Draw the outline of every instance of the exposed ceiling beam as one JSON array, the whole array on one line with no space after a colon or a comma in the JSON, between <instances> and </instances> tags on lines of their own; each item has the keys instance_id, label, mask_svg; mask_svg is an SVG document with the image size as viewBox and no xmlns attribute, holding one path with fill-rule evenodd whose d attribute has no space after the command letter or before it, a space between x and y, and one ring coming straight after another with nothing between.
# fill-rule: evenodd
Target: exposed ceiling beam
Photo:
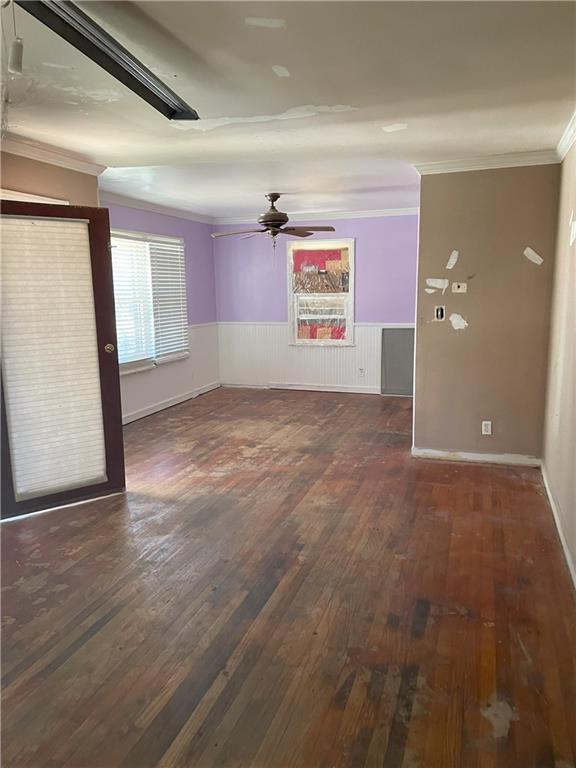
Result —
<instances>
[{"instance_id":1,"label":"exposed ceiling beam","mask_svg":"<svg viewBox=\"0 0 576 768\"><path fill-rule=\"evenodd\" d=\"M170 120L199 120L199 114L184 101L115 39L72 2L48 0L14 0L17 4L89 58Z\"/></svg>"}]
</instances>

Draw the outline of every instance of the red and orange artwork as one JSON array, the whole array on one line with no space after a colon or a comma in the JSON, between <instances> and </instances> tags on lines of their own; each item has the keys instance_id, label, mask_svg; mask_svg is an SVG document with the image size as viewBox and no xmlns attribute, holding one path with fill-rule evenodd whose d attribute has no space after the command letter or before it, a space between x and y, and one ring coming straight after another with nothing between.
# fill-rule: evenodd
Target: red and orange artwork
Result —
<instances>
[{"instance_id":1,"label":"red and orange artwork","mask_svg":"<svg viewBox=\"0 0 576 768\"><path fill-rule=\"evenodd\" d=\"M295 250L293 254L293 271L295 274L303 272L349 272L349 262L348 247L334 249L305 249Z\"/></svg>"}]
</instances>

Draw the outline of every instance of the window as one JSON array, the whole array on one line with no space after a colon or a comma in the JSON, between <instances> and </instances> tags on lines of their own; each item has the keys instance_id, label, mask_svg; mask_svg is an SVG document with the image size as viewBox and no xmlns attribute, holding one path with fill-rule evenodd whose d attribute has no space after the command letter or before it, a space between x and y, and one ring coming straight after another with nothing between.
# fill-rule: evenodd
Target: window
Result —
<instances>
[{"instance_id":1,"label":"window","mask_svg":"<svg viewBox=\"0 0 576 768\"><path fill-rule=\"evenodd\" d=\"M113 231L111 238L119 361L125 370L134 370L188 356L188 331L184 247L183 240L127 232Z\"/></svg>"},{"instance_id":2,"label":"window","mask_svg":"<svg viewBox=\"0 0 576 768\"><path fill-rule=\"evenodd\" d=\"M292 344L316 346L348 346L353 344L354 302L354 239L339 240L322 240L304 243L288 242L288 283Z\"/></svg>"}]
</instances>

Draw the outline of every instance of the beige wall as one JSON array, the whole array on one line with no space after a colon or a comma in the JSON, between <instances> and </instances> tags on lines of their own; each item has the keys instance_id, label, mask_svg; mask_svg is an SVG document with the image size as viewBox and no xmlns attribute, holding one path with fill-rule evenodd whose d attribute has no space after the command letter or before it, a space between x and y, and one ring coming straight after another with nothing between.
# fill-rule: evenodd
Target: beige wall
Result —
<instances>
[{"instance_id":1,"label":"beige wall","mask_svg":"<svg viewBox=\"0 0 576 768\"><path fill-rule=\"evenodd\" d=\"M0 184L2 188L43 196L66 200L72 205L98 206L98 185L96 176L62 168L58 166L26 158L8 153L1 152L1 169Z\"/></svg>"},{"instance_id":2,"label":"beige wall","mask_svg":"<svg viewBox=\"0 0 576 768\"><path fill-rule=\"evenodd\" d=\"M537 166L429 175L422 177L418 281L414 445L419 448L498 454L541 456L545 394L550 302L553 275L560 165ZM468 282L467 294L453 294L449 288L444 295L425 293L426 277ZM454 330L448 318L451 313L460 313L469 324L464 330ZM539 267L522 254L528 245L545 259ZM446 305L446 321L433 322L434 305ZM445 267L453 248L461 251L458 263L451 271ZM493 436L481 436L481 420L493 420Z\"/></svg>"},{"instance_id":3,"label":"beige wall","mask_svg":"<svg viewBox=\"0 0 576 768\"><path fill-rule=\"evenodd\" d=\"M576 580L576 343L576 241L570 246L570 220L576 220L576 144L565 158L562 168L562 180L554 284L550 344L548 392L545 429L543 469L558 515L566 546L571 556L573 574Z\"/></svg>"}]
</instances>

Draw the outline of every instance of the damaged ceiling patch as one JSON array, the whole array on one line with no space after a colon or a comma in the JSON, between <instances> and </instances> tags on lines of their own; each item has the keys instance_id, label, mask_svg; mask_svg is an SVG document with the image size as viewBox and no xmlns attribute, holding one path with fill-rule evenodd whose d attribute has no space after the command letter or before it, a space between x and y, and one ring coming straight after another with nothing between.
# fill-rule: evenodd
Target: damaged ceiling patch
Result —
<instances>
[{"instance_id":1,"label":"damaged ceiling patch","mask_svg":"<svg viewBox=\"0 0 576 768\"><path fill-rule=\"evenodd\" d=\"M543 263L543 259L535 250L530 247L526 247L523 252L524 256L529 260L537 265L541 265Z\"/></svg>"},{"instance_id":2,"label":"damaged ceiling patch","mask_svg":"<svg viewBox=\"0 0 576 768\"><path fill-rule=\"evenodd\" d=\"M246 17L244 20L246 25L270 29L286 28L286 20L281 18L252 17Z\"/></svg>"},{"instance_id":3,"label":"damaged ceiling patch","mask_svg":"<svg viewBox=\"0 0 576 768\"><path fill-rule=\"evenodd\" d=\"M459 258L459 251L457 250L453 250L450 256L446 265L446 269L447 269L451 270L456 264Z\"/></svg>"},{"instance_id":4,"label":"damaged ceiling patch","mask_svg":"<svg viewBox=\"0 0 576 768\"><path fill-rule=\"evenodd\" d=\"M59 63L51 62L42 62L42 66L45 67L56 69L69 70L73 69L73 67L69 65Z\"/></svg>"},{"instance_id":5,"label":"damaged ceiling patch","mask_svg":"<svg viewBox=\"0 0 576 768\"><path fill-rule=\"evenodd\" d=\"M452 313L449 318L450 321L454 330L462 330L468 327L468 322L460 314L456 313Z\"/></svg>"},{"instance_id":6,"label":"damaged ceiling patch","mask_svg":"<svg viewBox=\"0 0 576 768\"><path fill-rule=\"evenodd\" d=\"M404 130L408 128L408 125L405 123L396 123L381 127L385 133L392 133Z\"/></svg>"},{"instance_id":7,"label":"damaged ceiling patch","mask_svg":"<svg viewBox=\"0 0 576 768\"><path fill-rule=\"evenodd\" d=\"M305 105L291 108L282 113L274 115L260 115L244 117L227 117L200 119L193 121L183 121L173 120L170 124L183 130L195 130L203 132L211 131L229 125L263 123L313 117L326 113L338 113L354 111L358 108L347 105L336 105L332 106L322 105Z\"/></svg>"},{"instance_id":8,"label":"damaged ceiling patch","mask_svg":"<svg viewBox=\"0 0 576 768\"><path fill-rule=\"evenodd\" d=\"M433 290L425 290L429 293L433 293L436 290L442 290L443 295L447 289L449 285L449 280L446 278L426 278L426 284L428 288Z\"/></svg>"},{"instance_id":9,"label":"damaged ceiling patch","mask_svg":"<svg viewBox=\"0 0 576 768\"><path fill-rule=\"evenodd\" d=\"M272 68L273 72L279 77L283 78L287 78L290 77L290 73L288 69L285 67L281 65L276 65L272 66Z\"/></svg>"}]
</instances>

